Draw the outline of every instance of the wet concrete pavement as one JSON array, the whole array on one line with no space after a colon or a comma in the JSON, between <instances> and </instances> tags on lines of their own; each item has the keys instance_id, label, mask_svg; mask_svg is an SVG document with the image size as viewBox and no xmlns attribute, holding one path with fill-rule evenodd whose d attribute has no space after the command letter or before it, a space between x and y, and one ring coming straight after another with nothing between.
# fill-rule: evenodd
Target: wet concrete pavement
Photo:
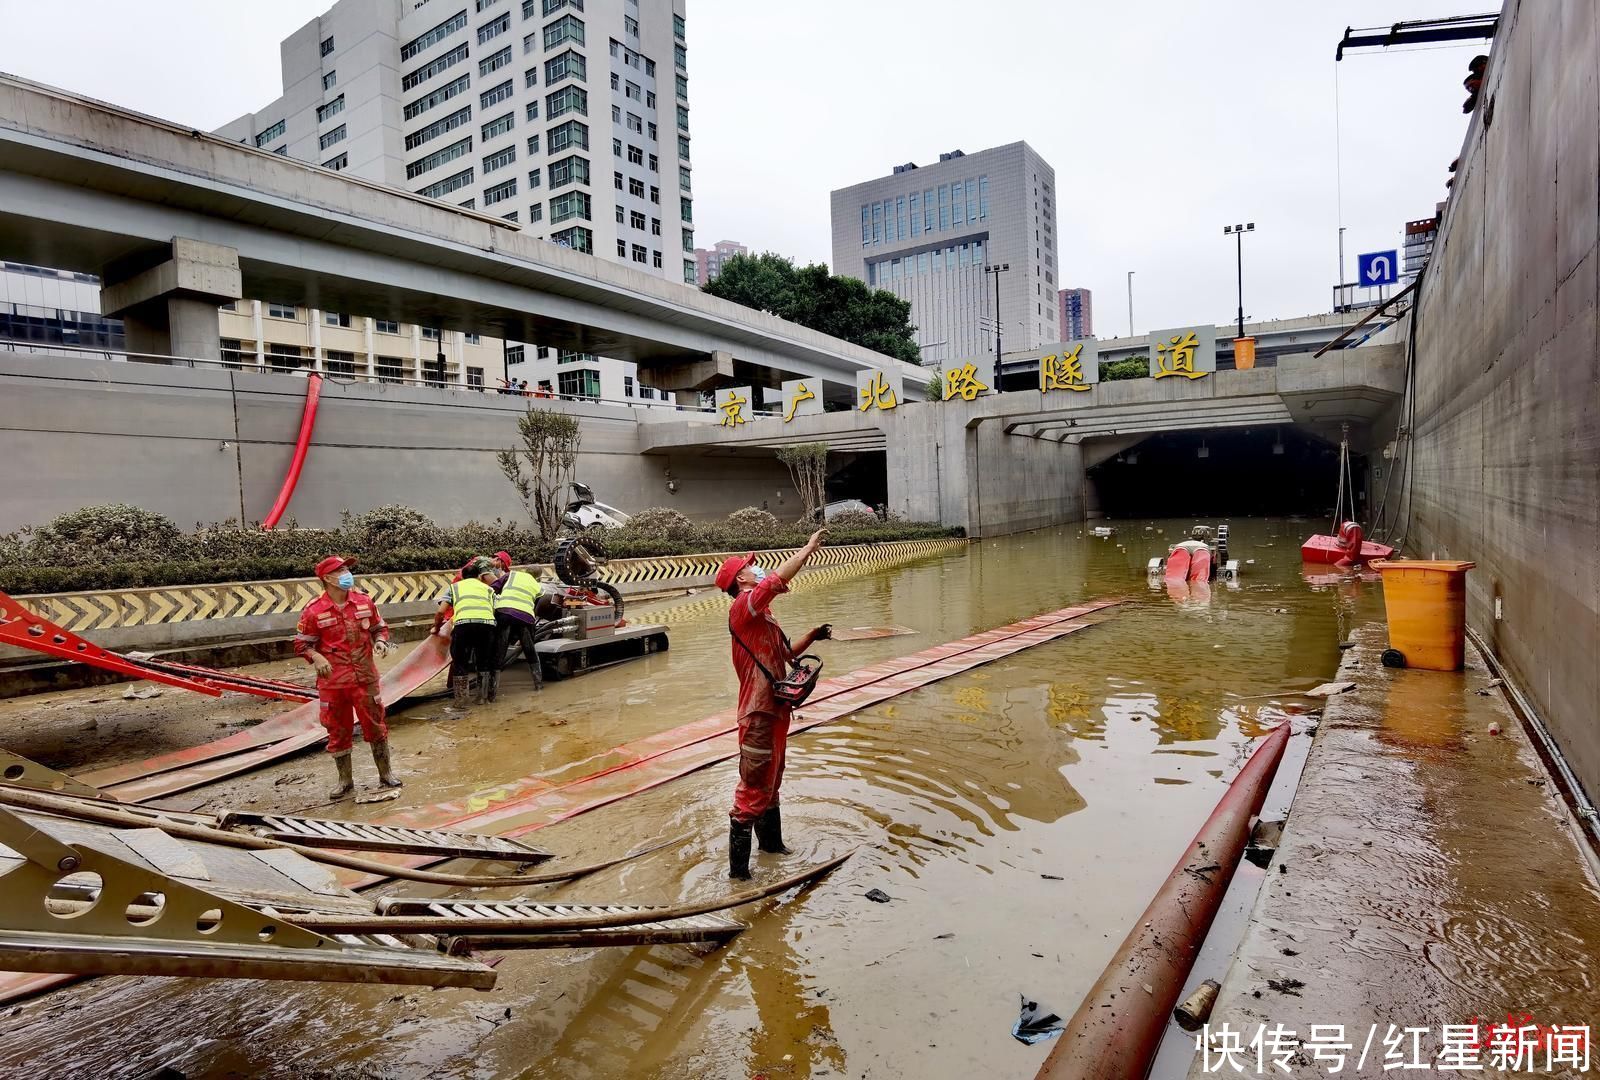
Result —
<instances>
[{"instance_id":1,"label":"wet concrete pavement","mask_svg":"<svg viewBox=\"0 0 1600 1080\"><path fill-rule=\"evenodd\" d=\"M1223 1023L1248 1046L1260 1030L1282 1024L1285 1070L1275 1069L1269 1052L1262 1071L1255 1048L1238 1057L1246 1075L1330 1075L1337 1054L1326 1044L1340 1040L1331 1028L1313 1037L1312 1025L1341 1025L1349 1049L1341 1075L1388 1076L1403 1062L1438 1065L1447 1025L1487 1025L1600 1026L1600 893L1564 804L1479 654L1469 645L1466 670L1456 673L1385 669L1379 662L1386 629L1376 622L1360 626L1338 676L1357 681L1357 691L1330 700L1310 752L1283 841L1210 1023L1215 1049L1224 1045ZM1559 1042L1531 1033L1537 1074L1582 1075L1570 1062L1547 1069L1546 1046L1559 1052ZM1197 1057L1190 1076L1240 1075L1219 1051ZM1492 1050L1477 1054L1492 1076Z\"/></svg>"}]
</instances>

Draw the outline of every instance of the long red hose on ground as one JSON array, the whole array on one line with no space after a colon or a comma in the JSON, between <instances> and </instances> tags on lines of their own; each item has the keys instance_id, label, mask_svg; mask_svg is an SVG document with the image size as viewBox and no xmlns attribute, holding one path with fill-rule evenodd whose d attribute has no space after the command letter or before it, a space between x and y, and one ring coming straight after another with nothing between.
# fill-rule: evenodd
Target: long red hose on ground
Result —
<instances>
[{"instance_id":1,"label":"long red hose on ground","mask_svg":"<svg viewBox=\"0 0 1600 1080\"><path fill-rule=\"evenodd\" d=\"M307 380L307 392L295 449L281 489L273 506L261 525L266 529L274 529L286 511L292 498L310 445L318 407L322 377L312 373Z\"/></svg>"},{"instance_id":2,"label":"long red hose on ground","mask_svg":"<svg viewBox=\"0 0 1600 1080\"><path fill-rule=\"evenodd\" d=\"M1267 736L1229 787L1172 872L1066 1026L1035 1080L1118 1080L1145 1076L1162 1038L1167 1023L1248 841L1252 818L1259 813L1288 741L1290 726L1285 722Z\"/></svg>"}]
</instances>

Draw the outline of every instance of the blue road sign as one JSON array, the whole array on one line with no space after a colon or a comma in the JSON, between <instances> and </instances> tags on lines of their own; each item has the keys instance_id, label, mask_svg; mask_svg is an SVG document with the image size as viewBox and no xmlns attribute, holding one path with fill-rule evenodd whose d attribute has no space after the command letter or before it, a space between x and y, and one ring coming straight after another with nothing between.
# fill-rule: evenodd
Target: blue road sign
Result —
<instances>
[{"instance_id":1,"label":"blue road sign","mask_svg":"<svg viewBox=\"0 0 1600 1080\"><path fill-rule=\"evenodd\" d=\"M1358 283L1365 287L1372 287L1397 284L1399 273L1397 251L1389 250L1358 255Z\"/></svg>"}]
</instances>

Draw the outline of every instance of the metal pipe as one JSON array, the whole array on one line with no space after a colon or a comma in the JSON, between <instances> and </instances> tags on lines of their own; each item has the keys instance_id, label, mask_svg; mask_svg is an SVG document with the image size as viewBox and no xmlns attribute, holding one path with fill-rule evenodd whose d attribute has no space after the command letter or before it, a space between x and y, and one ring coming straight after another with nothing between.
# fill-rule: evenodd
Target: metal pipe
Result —
<instances>
[{"instance_id":1,"label":"metal pipe","mask_svg":"<svg viewBox=\"0 0 1600 1080\"><path fill-rule=\"evenodd\" d=\"M1291 725L1284 723L1267 736L1234 780L1068 1024L1036 1076L1036 1080L1118 1080L1144 1076L1160 1044L1166 1025L1247 843L1251 819L1259 813L1289 737Z\"/></svg>"}]
</instances>

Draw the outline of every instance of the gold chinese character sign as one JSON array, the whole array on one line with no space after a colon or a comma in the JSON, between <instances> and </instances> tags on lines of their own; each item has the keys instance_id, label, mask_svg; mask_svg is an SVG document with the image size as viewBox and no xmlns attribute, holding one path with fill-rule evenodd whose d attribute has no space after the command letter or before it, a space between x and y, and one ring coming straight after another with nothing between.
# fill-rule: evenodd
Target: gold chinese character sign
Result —
<instances>
[{"instance_id":1,"label":"gold chinese character sign","mask_svg":"<svg viewBox=\"0 0 1600 1080\"><path fill-rule=\"evenodd\" d=\"M1099 380L1099 356L1097 343L1091 338L1042 347L1038 359L1041 394L1061 390L1081 392L1090 390Z\"/></svg>"},{"instance_id":2,"label":"gold chinese character sign","mask_svg":"<svg viewBox=\"0 0 1600 1080\"><path fill-rule=\"evenodd\" d=\"M783 406L781 415L784 423L789 423L798 415L808 415L823 413L823 404L821 396L822 380L814 379L789 380L782 383L781 392Z\"/></svg>"},{"instance_id":3,"label":"gold chinese character sign","mask_svg":"<svg viewBox=\"0 0 1600 1080\"><path fill-rule=\"evenodd\" d=\"M987 391L991 388L979 379L975 364L969 362L944 373L944 391L943 400L948 401L958 396L968 402L975 400L980 393Z\"/></svg>"},{"instance_id":4,"label":"gold chinese character sign","mask_svg":"<svg viewBox=\"0 0 1600 1080\"><path fill-rule=\"evenodd\" d=\"M1155 378L1178 376L1191 380L1204 377L1216 371L1215 326L1199 326L1153 332L1150 336L1150 354L1151 376Z\"/></svg>"},{"instance_id":5,"label":"gold chinese character sign","mask_svg":"<svg viewBox=\"0 0 1600 1080\"><path fill-rule=\"evenodd\" d=\"M898 374L890 374L875 368L858 370L856 379L859 411L894 409L898 405L902 390L901 379Z\"/></svg>"},{"instance_id":6,"label":"gold chinese character sign","mask_svg":"<svg viewBox=\"0 0 1600 1080\"><path fill-rule=\"evenodd\" d=\"M716 391L716 409L720 416L719 423L722 427L734 428L750 422L751 418L748 412L752 393L751 386L740 386L720 389Z\"/></svg>"}]
</instances>

